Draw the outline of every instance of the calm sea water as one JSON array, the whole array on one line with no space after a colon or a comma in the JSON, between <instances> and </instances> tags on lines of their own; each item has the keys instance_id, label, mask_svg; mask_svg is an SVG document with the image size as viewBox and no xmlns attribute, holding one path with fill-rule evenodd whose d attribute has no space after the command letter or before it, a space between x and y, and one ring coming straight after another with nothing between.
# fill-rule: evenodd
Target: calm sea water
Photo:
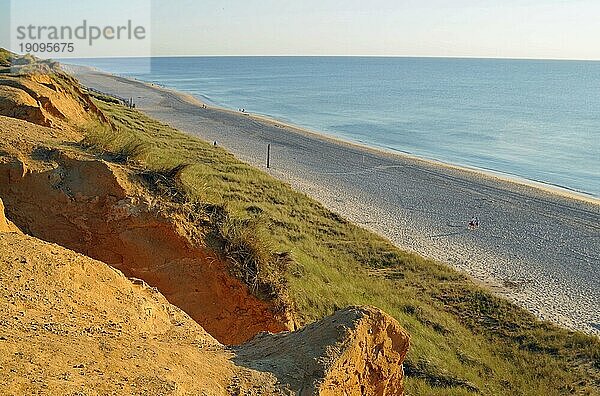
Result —
<instances>
[{"instance_id":1,"label":"calm sea water","mask_svg":"<svg viewBox=\"0 0 600 396\"><path fill-rule=\"evenodd\" d=\"M425 158L490 170L565 187L600 197L600 62L415 58L315 57L187 57L183 58L151 58L151 73L136 72L136 66L143 66L141 59L98 59L72 62L94 66L107 71L153 82L187 92L221 106L270 116L326 134L376 147L411 153Z\"/></svg>"}]
</instances>

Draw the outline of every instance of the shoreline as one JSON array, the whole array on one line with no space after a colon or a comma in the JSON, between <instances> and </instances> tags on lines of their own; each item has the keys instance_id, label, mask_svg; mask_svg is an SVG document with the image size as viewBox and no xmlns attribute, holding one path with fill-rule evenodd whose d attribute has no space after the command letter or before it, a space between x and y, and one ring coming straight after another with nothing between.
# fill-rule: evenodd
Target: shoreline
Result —
<instances>
[{"instance_id":1,"label":"shoreline","mask_svg":"<svg viewBox=\"0 0 600 396\"><path fill-rule=\"evenodd\" d=\"M220 106L205 104L215 110L225 111L241 115L248 116L253 119L272 124L277 127L283 127L291 129L297 133L304 134L324 140L328 140L338 144L357 147L363 150L371 151L380 154L401 157L417 161L421 161L430 165L450 168L462 171L477 173L476 174L505 182L517 184L538 189L548 193L555 194L567 198L580 200L591 204L600 205L600 198L588 193L564 186L525 178L521 176L495 170L453 163L435 159L420 156L412 153L385 147L378 147L365 143L330 135L288 122L282 121L267 115L263 115L254 113L242 113ZM199 100L199 103L204 103L194 96L169 87L161 87L173 94L178 94L189 95ZM149 83L141 80L136 80L145 83Z\"/></svg>"},{"instance_id":2,"label":"shoreline","mask_svg":"<svg viewBox=\"0 0 600 396\"><path fill-rule=\"evenodd\" d=\"M265 122L277 127L284 127L292 130L297 133L303 134L320 139L331 141L335 143L357 147L361 149L382 154L402 157L436 166L446 167L462 171L471 172L494 179L538 189L550 194L554 194L567 198L579 200L596 205L600 205L600 198L590 193L565 186L531 179L518 175L491 169L454 163L436 159L424 157L413 153L395 149L372 145L339 136L335 136L306 127L297 125L292 122L280 120L273 116L256 113L241 112L213 103L209 100L205 101L192 94L160 84L132 77L117 75L93 67L76 65L67 65L82 68L87 68L99 73L105 73L121 79L132 80L147 86L152 89L157 89L179 97L191 104L206 106L211 109L241 116L245 116L255 120Z\"/></svg>"},{"instance_id":3,"label":"shoreline","mask_svg":"<svg viewBox=\"0 0 600 396\"><path fill-rule=\"evenodd\" d=\"M109 93L138 93L139 109L147 114L206 141L214 140L241 159L264 170L263 149L269 141L275 149L274 166L267 172L317 200L349 220L381 235L400 248L442 262L466 274L477 283L527 309L538 317L572 329L600 335L600 294L595 280L588 280L588 274L600 265L600 246L595 238L600 211L597 199L581 199L568 191L563 194L471 169L419 158L408 154L389 152L327 136L262 116L243 113L206 104L194 96L150 83L100 72L76 74L85 85L98 89L104 87ZM464 232L464 217L473 213L486 214L485 225L476 232Z\"/></svg>"}]
</instances>

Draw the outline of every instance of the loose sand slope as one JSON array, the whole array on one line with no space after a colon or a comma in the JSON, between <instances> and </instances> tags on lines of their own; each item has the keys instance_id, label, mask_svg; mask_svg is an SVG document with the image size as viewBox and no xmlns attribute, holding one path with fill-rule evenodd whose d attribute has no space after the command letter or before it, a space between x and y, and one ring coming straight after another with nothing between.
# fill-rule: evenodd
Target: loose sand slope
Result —
<instances>
[{"instance_id":1,"label":"loose sand slope","mask_svg":"<svg viewBox=\"0 0 600 396\"><path fill-rule=\"evenodd\" d=\"M101 73L75 69L76 75L85 85L123 97L133 97L138 108L159 119L181 129L218 143L252 164L263 166L267 143L272 145L272 173L354 221L380 233L399 246L448 263L497 288L499 292L541 317L571 328L600 333L600 276L590 276L600 269L600 205L550 194L538 189L402 156L390 155L325 139L279 124L244 115L212 108L204 109L188 97L142 83ZM481 228L474 232L467 230L466 223L473 214L481 218Z\"/></svg>"},{"instance_id":2,"label":"loose sand slope","mask_svg":"<svg viewBox=\"0 0 600 396\"><path fill-rule=\"evenodd\" d=\"M183 312L171 305L155 290L142 283L134 285L120 273L103 264L57 246L24 235L0 233L0 347L3 352L0 356L0 393L18 395L39 393L54 394L71 394L78 391L87 394L208 394L212 395L227 394L227 388L234 378L258 375L241 369L230 362L231 354ZM274 381L266 376L258 380L266 391Z\"/></svg>"},{"instance_id":3,"label":"loose sand slope","mask_svg":"<svg viewBox=\"0 0 600 396\"><path fill-rule=\"evenodd\" d=\"M231 351L219 343L183 312L169 303L158 291L142 282L132 283L119 272L99 262L58 246L16 233L0 233L0 349L0 393L8 395L35 394L120 394L175 395L191 394L218 395L232 394L251 395L301 394L306 395L401 395L403 390L402 362L408 349L408 336L392 318L373 308L349 308L300 332L275 335L264 334L255 340Z\"/></svg>"}]
</instances>

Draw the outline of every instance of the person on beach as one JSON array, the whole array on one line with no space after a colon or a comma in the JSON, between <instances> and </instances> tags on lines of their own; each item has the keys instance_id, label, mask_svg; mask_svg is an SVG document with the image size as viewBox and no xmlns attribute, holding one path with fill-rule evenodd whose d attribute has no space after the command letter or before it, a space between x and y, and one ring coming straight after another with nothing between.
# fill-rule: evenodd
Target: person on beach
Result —
<instances>
[{"instance_id":1,"label":"person on beach","mask_svg":"<svg viewBox=\"0 0 600 396\"><path fill-rule=\"evenodd\" d=\"M473 216L469 222L468 225L469 229L475 229L479 227L479 220L477 216Z\"/></svg>"}]
</instances>

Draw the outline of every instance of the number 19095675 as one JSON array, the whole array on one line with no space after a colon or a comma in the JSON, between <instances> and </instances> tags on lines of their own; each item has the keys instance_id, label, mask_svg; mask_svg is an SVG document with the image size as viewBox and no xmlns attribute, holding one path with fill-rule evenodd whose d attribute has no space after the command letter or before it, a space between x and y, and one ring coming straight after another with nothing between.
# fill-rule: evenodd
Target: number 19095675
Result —
<instances>
[{"instance_id":1,"label":"number 19095675","mask_svg":"<svg viewBox=\"0 0 600 396\"><path fill-rule=\"evenodd\" d=\"M47 53L70 53L74 52L74 43L37 43L19 43L20 53L38 53L42 52Z\"/></svg>"}]
</instances>

